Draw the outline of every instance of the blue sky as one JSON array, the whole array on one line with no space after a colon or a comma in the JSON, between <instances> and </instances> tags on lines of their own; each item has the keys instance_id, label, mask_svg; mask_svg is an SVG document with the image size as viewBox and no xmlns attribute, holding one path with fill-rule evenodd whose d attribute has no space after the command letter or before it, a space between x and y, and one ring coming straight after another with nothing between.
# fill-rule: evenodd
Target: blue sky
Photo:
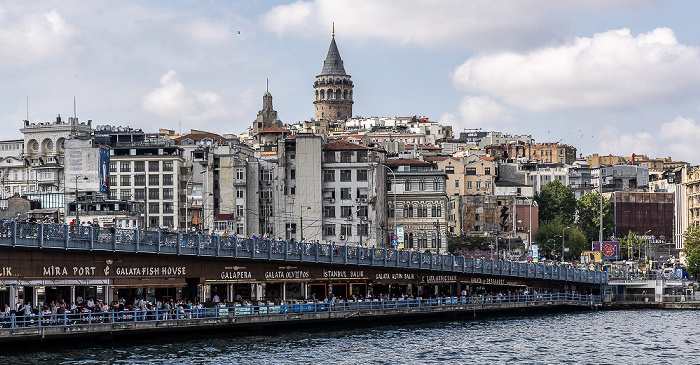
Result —
<instances>
[{"instance_id":1,"label":"blue sky","mask_svg":"<svg viewBox=\"0 0 700 365\"><path fill-rule=\"evenodd\" d=\"M313 81L321 69L331 37L331 24L335 22L336 40L347 70L355 84L355 116L424 116L453 127L456 134L468 127L514 134L531 134L537 142L563 142L577 147L580 154L642 154L700 163L696 146L700 138L700 34L696 18L700 2L608 0L570 1L426 1L404 0L372 1L327 0L287 2L255 1L62 1L5 2L0 8L0 114L2 139L20 138L21 120L50 121L57 115L73 116L73 96L77 101L77 116L82 120L93 119L93 123L129 126L152 132L161 127L187 132L192 128L221 133L240 133L250 126L260 108L267 78L279 118L288 124L313 117Z\"/></svg>"}]
</instances>

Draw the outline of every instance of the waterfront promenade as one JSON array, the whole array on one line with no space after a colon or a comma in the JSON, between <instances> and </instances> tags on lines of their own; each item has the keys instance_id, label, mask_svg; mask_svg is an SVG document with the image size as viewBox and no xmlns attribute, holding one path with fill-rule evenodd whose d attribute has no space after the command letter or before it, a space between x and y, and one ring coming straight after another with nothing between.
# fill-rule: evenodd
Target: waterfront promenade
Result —
<instances>
[{"instance_id":1,"label":"waterfront promenade","mask_svg":"<svg viewBox=\"0 0 700 365\"><path fill-rule=\"evenodd\" d=\"M487 312L513 312L540 309L554 310L564 307L571 309L596 309L600 304L600 296L566 293L508 295L422 299L412 299L287 303L279 305L270 304L246 305L219 305L207 308L192 308L176 307L171 309L135 310L57 314L44 314L0 317L3 325L0 329L0 342L23 342L39 340L66 340L83 337L108 339L136 334L167 334L177 331L209 331L217 329L280 328L291 325L313 324L320 326L341 322L370 321L381 318L394 318L398 320L431 315L454 315L465 314L474 316Z\"/></svg>"}]
</instances>

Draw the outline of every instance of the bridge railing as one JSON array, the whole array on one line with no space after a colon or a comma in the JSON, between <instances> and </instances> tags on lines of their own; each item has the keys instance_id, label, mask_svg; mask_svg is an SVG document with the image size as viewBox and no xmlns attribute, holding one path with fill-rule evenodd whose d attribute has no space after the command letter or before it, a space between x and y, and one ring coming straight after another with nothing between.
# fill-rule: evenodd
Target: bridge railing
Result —
<instances>
[{"instance_id":1,"label":"bridge railing","mask_svg":"<svg viewBox=\"0 0 700 365\"><path fill-rule=\"evenodd\" d=\"M606 284L608 279L606 272L528 262L519 262L442 254L385 248L306 242L293 242L254 238L225 237L176 232L147 231L91 226L76 226L13 221L4 221L0 229L0 245L53 248L113 251L222 257L240 259L259 259L363 265L415 269L429 269L460 273L468 273L596 284Z\"/></svg>"},{"instance_id":2,"label":"bridge railing","mask_svg":"<svg viewBox=\"0 0 700 365\"><path fill-rule=\"evenodd\" d=\"M570 293L553 293L545 294L446 297L427 299L368 300L348 301L319 301L277 304L272 303L253 305L219 305L205 308L178 306L174 308L162 309L154 308L146 310L111 310L107 312L93 312L86 309L80 309L75 313L54 314L44 313L21 315L0 316L0 331L23 327L62 327L99 325L109 323L150 322L172 321L236 316L281 315L292 313L317 312L356 312L369 315L374 311L409 308L448 307L469 310L475 307L497 307L512 303L545 303L550 304L569 303L583 305L590 305L600 302L600 296Z\"/></svg>"}]
</instances>

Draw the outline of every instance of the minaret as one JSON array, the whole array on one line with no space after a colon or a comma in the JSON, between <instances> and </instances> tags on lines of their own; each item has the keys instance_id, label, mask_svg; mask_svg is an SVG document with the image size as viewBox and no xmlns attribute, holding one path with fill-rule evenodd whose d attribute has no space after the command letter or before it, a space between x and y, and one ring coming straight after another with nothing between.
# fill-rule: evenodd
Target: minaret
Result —
<instances>
[{"instance_id":1,"label":"minaret","mask_svg":"<svg viewBox=\"0 0 700 365\"><path fill-rule=\"evenodd\" d=\"M340 120L345 121L352 116L353 94L353 83L351 80L351 76L346 74L334 37L334 26L333 24L332 40L320 75L316 76L316 81L314 82L315 98L315 120L337 121Z\"/></svg>"}]
</instances>

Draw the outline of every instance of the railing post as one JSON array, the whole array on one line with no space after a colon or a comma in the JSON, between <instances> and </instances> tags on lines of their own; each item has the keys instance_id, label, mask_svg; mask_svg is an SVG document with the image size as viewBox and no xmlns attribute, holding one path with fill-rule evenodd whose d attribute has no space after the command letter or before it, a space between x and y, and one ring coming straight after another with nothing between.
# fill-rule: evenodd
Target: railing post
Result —
<instances>
[{"instance_id":1,"label":"railing post","mask_svg":"<svg viewBox=\"0 0 700 365\"><path fill-rule=\"evenodd\" d=\"M332 263L333 261L333 253L334 249L333 244L330 244L328 245L329 249L329 262Z\"/></svg>"},{"instance_id":2,"label":"railing post","mask_svg":"<svg viewBox=\"0 0 700 365\"><path fill-rule=\"evenodd\" d=\"M39 247L42 248L44 243L44 224L42 220L39 225L38 239L39 243Z\"/></svg>"},{"instance_id":3,"label":"railing post","mask_svg":"<svg viewBox=\"0 0 700 365\"><path fill-rule=\"evenodd\" d=\"M313 247L315 248L315 262L318 262L319 260L319 244L315 243L314 243Z\"/></svg>"},{"instance_id":4,"label":"railing post","mask_svg":"<svg viewBox=\"0 0 700 365\"><path fill-rule=\"evenodd\" d=\"M70 241L69 233L70 233L68 224L63 224L62 228L63 230L64 243L64 247L66 250L69 246L69 239Z\"/></svg>"},{"instance_id":5,"label":"railing post","mask_svg":"<svg viewBox=\"0 0 700 365\"><path fill-rule=\"evenodd\" d=\"M419 269L422 269L423 267L423 254L424 256L423 252L418 251L417 254L418 252L419 262Z\"/></svg>"},{"instance_id":6,"label":"railing post","mask_svg":"<svg viewBox=\"0 0 700 365\"><path fill-rule=\"evenodd\" d=\"M134 232L134 237L135 251L138 252L139 252L139 243L140 239L139 235L140 231L137 229L135 229Z\"/></svg>"},{"instance_id":7,"label":"railing post","mask_svg":"<svg viewBox=\"0 0 700 365\"><path fill-rule=\"evenodd\" d=\"M238 257L238 241L237 237L234 237L234 257Z\"/></svg>"},{"instance_id":8,"label":"railing post","mask_svg":"<svg viewBox=\"0 0 700 365\"><path fill-rule=\"evenodd\" d=\"M156 239L157 237L156 253L160 253L161 251L161 240L162 238L161 231L159 230L156 231L157 236Z\"/></svg>"},{"instance_id":9,"label":"railing post","mask_svg":"<svg viewBox=\"0 0 700 365\"><path fill-rule=\"evenodd\" d=\"M197 234L195 238L196 252L197 256L201 255L200 254L201 242L201 234Z\"/></svg>"},{"instance_id":10,"label":"railing post","mask_svg":"<svg viewBox=\"0 0 700 365\"><path fill-rule=\"evenodd\" d=\"M273 241L272 239L268 239L267 242L268 256L268 260L272 259L271 258L272 250L272 245Z\"/></svg>"},{"instance_id":11,"label":"railing post","mask_svg":"<svg viewBox=\"0 0 700 365\"><path fill-rule=\"evenodd\" d=\"M215 254L218 258L220 255L220 247L222 243L221 239L222 238L216 235L213 235L212 238L213 244L214 242L216 249Z\"/></svg>"},{"instance_id":12,"label":"railing post","mask_svg":"<svg viewBox=\"0 0 700 365\"><path fill-rule=\"evenodd\" d=\"M388 262L388 248L382 248L384 257L384 266L387 266Z\"/></svg>"},{"instance_id":13,"label":"railing post","mask_svg":"<svg viewBox=\"0 0 700 365\"><path fill-rule=\"evenodd\" d=\"M396 248L394 248L395 252L396 260L396 267L398 267L400 263L400 251Z\"/></svg>"},{"instance_id":14,"label":"railing post","mask_svg":"<svg viewBox=\"0 0 700 365\"><path fill-rule=\"evenodd\" d=\"M256 247L258 240L258 238L252 238L249 247L250 254L250 258L254 258Z\"/></svg>"},{"instance_id":15,"label":"railing post","mask_svg":"<svg viewBox=\"0 0 700 365\"><path fill-rule=\"evenodd\" d=\"M346 244L344 246L344 264L347 264L348 258L348 250L347 241Z\"/></svg>"},{"instance_id":16,"label":"railing post","mask_svg":"<svg viewBox=\"0 0 700 365\"><path fill-rule=\"evenodd\" d=\"M17 229L18 229L16 220L12 220L12 238L13 246L16 246L17 242ZM67 248L67 243L66 246Z\"/></svg>"},{"instance_id":17,"label":"railing post","mask_svg":"<svg viewBox=\"0 0 700 365\"><path fill-rule=\"evenodd\" d=\"M284 257L285 261L288 261L289 247L289 242L285 240L283 243L284 253Z\"/></svg>"},{"instance_id":18,"label":"railing post","mask_svg":"<svg viewBox=\"0 0 700 365\"><path fill-rule=\"evenodd\" d=\"M94 226L91 224L89 224L88 227L88 231L89 247L90 251L92 251L94 247Z\"/></svg>"},{"instance_id":19,"label":"railing post","mask_svg":"<svg viewBox=\"0 0 700 365\"><path fill-rule=\"evenodd\" d=\"M115 251L116 251L117 233L117 229L116 227L112 227L111 230L111 238L112 250Z\"/></svg>"}]
</instances>

